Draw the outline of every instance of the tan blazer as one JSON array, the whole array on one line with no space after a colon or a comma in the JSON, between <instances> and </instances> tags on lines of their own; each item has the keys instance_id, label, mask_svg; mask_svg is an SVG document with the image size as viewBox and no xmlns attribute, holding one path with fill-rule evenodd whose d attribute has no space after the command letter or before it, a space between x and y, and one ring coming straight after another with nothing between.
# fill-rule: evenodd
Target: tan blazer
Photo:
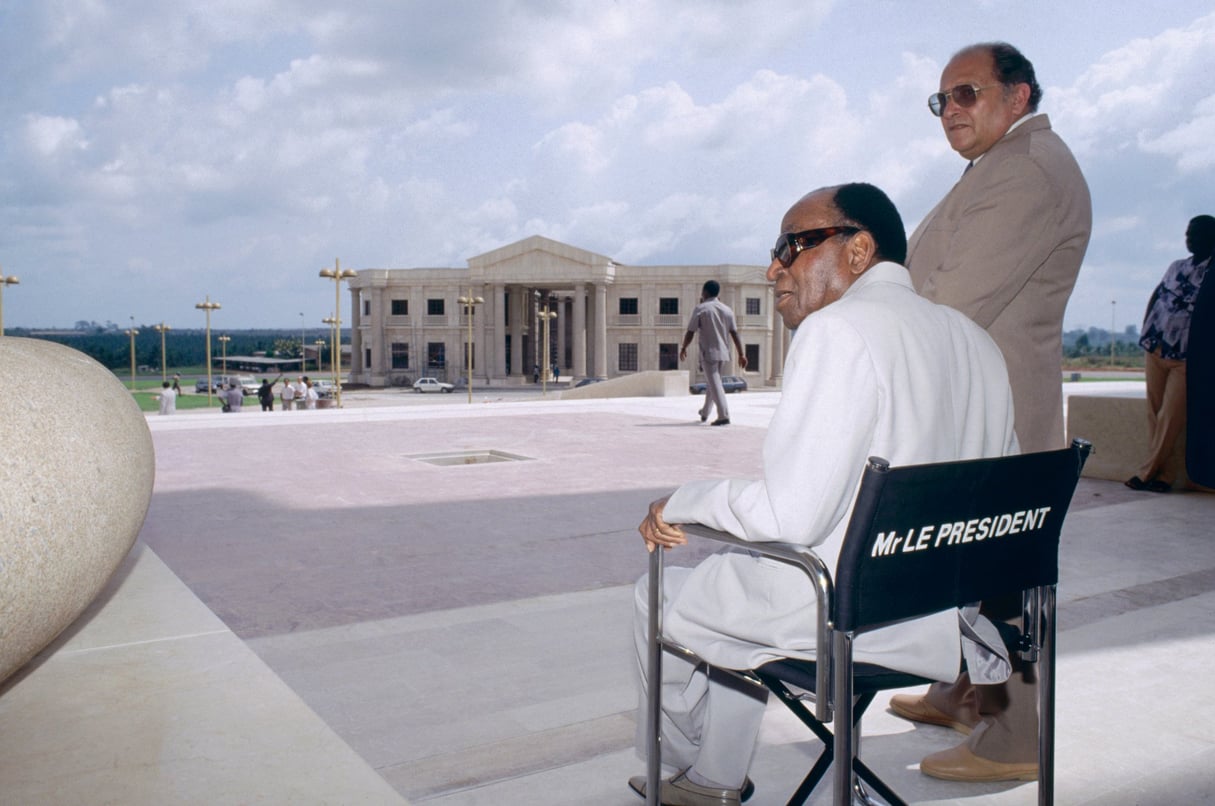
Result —
<instances>
[{"instance_id":1,"label":"tan blazer","mask_svg":"<svg viewBox=\"0 0 1215 806\"><path fill-rule=\"evenodd\" d=\"M1046 115L1036 115L1008 133L969 169L913 233L909 243L908 265L914 287L923 296L961 311L989 332L1004 355L1014 396L1016 429L1022 452L1036 452L1065 446L1062 406L1061 371L1063 316L1087 247L1091 229L1091 202L1087 184L1070 150L1052 130Z\"/></svg>"}]
</instances>

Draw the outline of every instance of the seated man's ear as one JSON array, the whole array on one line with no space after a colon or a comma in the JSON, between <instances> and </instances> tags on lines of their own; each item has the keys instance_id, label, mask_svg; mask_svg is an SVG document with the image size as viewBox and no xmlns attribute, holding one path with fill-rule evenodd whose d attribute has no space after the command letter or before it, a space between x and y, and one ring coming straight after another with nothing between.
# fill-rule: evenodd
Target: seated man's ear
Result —
<instances>
[{"instance_id":1,"label":"seated man's ear","mask_svg":"<svg viewBox=\"0 0 1215 806\"><path fill-rule=\"evenodd\" d=\"M876 249L876 244L871 234L866 231L861 231L853 236L849 241L847 247L849 267L851 273L859 275L869 268L875 261Z\"/></svg>"}]
</instances>

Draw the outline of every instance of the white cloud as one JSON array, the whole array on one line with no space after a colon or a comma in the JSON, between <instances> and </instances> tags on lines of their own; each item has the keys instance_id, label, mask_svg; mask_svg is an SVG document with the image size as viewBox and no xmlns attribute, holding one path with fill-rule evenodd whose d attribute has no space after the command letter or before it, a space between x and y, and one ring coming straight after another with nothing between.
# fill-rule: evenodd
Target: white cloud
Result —
<instances>
[{"instance_id":1,"label":"white cloud","mask_svg":"<svg viewBox=\"0 0 1215 806\"><path fill-rule=\"evenodd\" d=\"M466 258L536 232L629 262L763 263L780 217L792 201L812 187L848 180L871 180L891 193L912 226L950 186L963 167L923 105L953 44L937 45L942 3L916 14L801 0L664 2L653 0L566 4L535 0L455 0L445 3L326 4L313 0L193 0L147 7L124 0L53 0L8 10L0 41L14 75L0 101L0 232L7 256L65 278L43 310L66 310L60 321L126 317L104 311L116 292L92 279L113 266L138 270L151 307L198 301L204 286L224 295L226 315L281 322L244 298L273 288L293 318L311 295L296 286L337 253L351 266L461 265ZM1047 103L1056 127L1077 151L1094 191L1097 216L1091 256L1094 291L1083 277L1076 297L1106 298L1107 271L1159 275L1195 205L1209 204L1214 106L1209 88L1215 15L1205 15L1156 33L1142 25L1097 34L1104 50L1071 76L1053 69ZM1013 19L1012 6L1001 2L988 11ZM1030 41L1034 25L1007 35Z\"/></svg>"},{"instance_id":2,"label":"white cloud","mask_svg":"<svg viewBox=\"0 0 1215 806\"><path fill-rule=\"evenodd\" d=\"M1199 173L1215 167L1215 93L1198 102L1194 108L1194 117L1155 137L1142 133L1138 143L1145 152L1167 155L1175 159L1178 170L1183 173Z\"/></svg>"},{"instance_id":3,"label":"white cloud","mask_svg":"<svg viewBox=\"0 0 1215 806\"><path fill-rule=\"evenodd\" d=\"M73 151L82 151L88 148L88 142L78 120L62 117L37 115L26 115L25 124L25 138L28 145L38 154L47 158Z\"/></svg>"},{"instance_id":4,"label":"white cloud","mask_svg":"<svg viewBox=\"0 0 1215 806\"><path fill-rule=\"evenodd\" d=\"M1190 171L1211 165L1210 136L1204 141L1194 136L1215 111L1215 92L1209 80L1215 69L1215 12L1182 28L1170 29L1150 38L1138 38L1106 54L1069 86L1050 93L1058 124L1071 133L1077 152L1109 155L1127 147L1172 156L1179 170Z\"/></svg>"}]
</instances>

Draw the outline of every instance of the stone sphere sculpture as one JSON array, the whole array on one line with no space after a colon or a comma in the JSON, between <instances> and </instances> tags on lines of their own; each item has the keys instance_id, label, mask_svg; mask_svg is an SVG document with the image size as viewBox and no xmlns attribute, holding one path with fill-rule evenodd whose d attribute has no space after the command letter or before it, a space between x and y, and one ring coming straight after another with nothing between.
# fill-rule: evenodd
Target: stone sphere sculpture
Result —
<instances>
[{"instance_id":1,"label":"stone sphere sculpture","mask_svg":"<svg viewBox=\"0 0 1215 806\"><path fill-rule=\"evenodd\" d=\"M0 336L0 682L10 676L75 621L100 591L133 545L147 512L153 487L155 456L147 422L129 392L110 370L80 352L50 341Z\"/></svg>"}]
</instances>

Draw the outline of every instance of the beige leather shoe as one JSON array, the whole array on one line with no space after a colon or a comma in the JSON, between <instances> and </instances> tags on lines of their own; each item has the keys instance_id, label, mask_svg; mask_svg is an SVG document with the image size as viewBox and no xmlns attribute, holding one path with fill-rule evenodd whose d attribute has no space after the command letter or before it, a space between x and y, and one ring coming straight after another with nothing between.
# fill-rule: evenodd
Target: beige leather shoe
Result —
<instances>
[{"instance_id":1,"label":"beige leather shoe","mask_svg":"<svg viewBox=\"0 0 1215 806\"><path fill-rule=\"evenodd\" d=\"M917 695L897 694L891 697L889 704L890 710L897 715L911 721L948 727L953 729L965 735L969 735L974 727L938 709L928 702L926 695Z\"/></svg>"},{"instance_id":2,"label":"beige leather shoe","mask_svg":"<svg viewBox=\"0 0 1215 806\"><path fill-rule=\"evenodd\" d=\"M922 773L931 777L950 781L971 782L1031 781L1038 778L1038 766L1036 762L1026 763L1008 763L993 761L975 755L965 743L956 747L929 755L922 760L920 767Z\"/></svg>"},{"instance_id":3,"label":"beige leather shoe","mask_svg":"<svg viewBox=\"0 0 1215 806\"><path fill-rule=\"evenodd\" d=\"M739 789L720 789L700 786L687 779L685 770L670 778L661 782L659 802L664 806L741 806L741 794ZM643 797L645 796L646 776L635 776L629 779L629 787Z\"/></svg>"}]
</instances>

